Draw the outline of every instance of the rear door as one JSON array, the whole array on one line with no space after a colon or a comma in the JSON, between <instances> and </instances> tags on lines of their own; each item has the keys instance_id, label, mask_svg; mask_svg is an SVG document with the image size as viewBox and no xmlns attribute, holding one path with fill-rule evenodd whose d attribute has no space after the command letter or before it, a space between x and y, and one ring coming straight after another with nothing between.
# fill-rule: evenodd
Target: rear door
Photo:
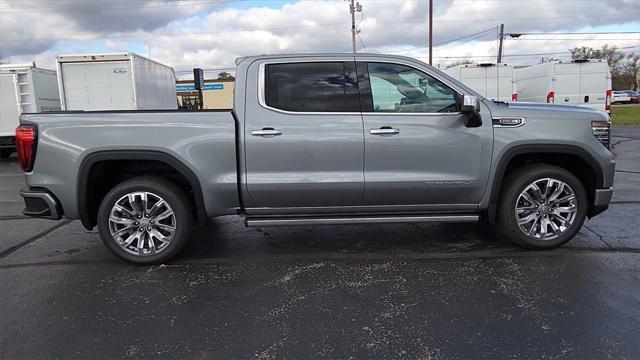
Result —
<instances>
[{"instance_id":1,"label":"rear door","mask_svg":"<svg viewBox=\"0 0 640 360\"><path fill-rule=\"evenodd\" d=\"M19 124L20 107L19 103L20 101L17 94L17 74L0 74L0 136L15 136L15 129Z\"/></svg>"},{"instance_id":2,"label":"rear door","mask_svg":"<svg viewBox=\"0 0 640 360\"><path fill-rule=\"evenodd\" d=\"M555 93L554 103L559 104L563 104L578 105L582 103L580 88L580 64L569 63L565 64L560 63L555 65L555 71L552 80Z\"/></svg>"},{"instance_id":3,"label":"rear door","mask_svg":"<svg viewBox=\"0 0 640 360\"><path fill-rule=\"evenodd\" d=\"M503 66L499 64L495 68L496 73L495 78L497 90L497 95L496 100L507 102L512 101L512 97L515 92L514 90L513 73L513 68L510 66ZM491 76L488 76L488 79L495 79Z\"/></svg>"},{"instance_id":4,"label":"rear door","mask_svg":"<svg viewBox=\"0 0 640 360\"><path fill-rule=\"evenodd\" d=\"M62 63L61 67L63 83L63 93L65 100L65 110L135 110L136 108L130 62L126 61L106 61L104 62L96 62Z\"/></svg>"},{"instance_id":5,"label":"rear door","mask_svg":"<svg viewBox=\"0 0 640 360\"><path fill-rule=\"evenodd\" d=\"M364 152L363 125L360 111L354 61L335 61L275 62L258 63L259 69L250 69L249 73L258 73L258 103L253 105L254 97L250 92L247 96L244 138L245 150L246 182L248 197L245 202L248 214L257 208L282 212L282 208L306 208L360 205L364 190L363 160Z\"/></svg>"},{"instance_id":6,"label":"rear door","mask_svg":"<svg viewBox=\"0 0 640 360\"><path fill-rule=\"evenodd\" d=\"M485 189L490 167L492 144L492 127L490 114L485 107L482 112L483 126L475 128L467 128L459 108L459 94L443 81L409 64L372 63L358 62L357 66L359 79L365 134L365 188L364 203L368 205L409 205L416 209L473 209L480 200ZM453 203L460 207L452 207Z\"/></svg>"},{"instance_id":7,"label":"rear door","mask_svg":"<svg viewBox=\"0 0 640 360\"><path fill-rule=\"evenodd\" d=\"M584 106L600 110L605 110L606 96L609 81L608 76L607 66L605 63L595 62L586 62L580 64L580 91L581 105Z\"/></svg>"},{"instance_id":8,"label":"rear door","mask_svg":"<svg viewBox=\"0 0 640 360\"><path fill-rule=\"evenodd\" d=\"M489 99L502 101L499 75L499 71L498 66L488 66L484 67L487 91L485 97L489 98Z\"/></svg>"},{"instance_id":9,"label":"rear door","mask_svg":"<svg viewBox=\"0 0 640 360\"><path fill-rule=\"evenodd\" d=\"M491 90L487 85L487 72L486 68L482 67L474 66L469 66L467 67L463 67L459 70L461 71L460 81L482 95L490 99L494 97L494 95Z\"/></svg>"}]
</instances>

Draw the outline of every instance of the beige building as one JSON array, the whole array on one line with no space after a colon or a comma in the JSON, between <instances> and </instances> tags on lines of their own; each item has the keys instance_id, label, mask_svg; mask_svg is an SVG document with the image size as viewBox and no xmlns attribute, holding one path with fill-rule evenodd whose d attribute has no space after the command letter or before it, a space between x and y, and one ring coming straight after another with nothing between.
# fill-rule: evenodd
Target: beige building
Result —
<instances>
[{"instance_id":1,"label":"beige building","mask_svg":"<svg viewBox=\"0 0 640 360\"><path fill-rule=\"evenodd\" d=\"M203 109L233 109L234 86L235 84L234 79L217 79L213 80L205 80L203 92ZM182 108L198 108L198 93L195 89L193 80L178 80L176 83L176 90L179 106Z\"/></svg>"}]
</instances>

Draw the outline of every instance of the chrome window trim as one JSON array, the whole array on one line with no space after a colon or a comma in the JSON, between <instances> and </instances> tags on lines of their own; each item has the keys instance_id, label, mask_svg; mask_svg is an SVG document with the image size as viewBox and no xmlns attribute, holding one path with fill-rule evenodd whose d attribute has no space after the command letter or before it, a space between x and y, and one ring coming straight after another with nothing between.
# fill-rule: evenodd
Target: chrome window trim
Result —
<instances>
[{"instance_id":1,"label":"chrome window trim","mask_svg":"<svg viewBox=\"0 0 640 360\"><path fill-rule=\"evenodd\" d=\"M295 115L360 115L362 112L302 112L285 110L272 107L266 104L265 94L266 92L266 65L277 64L302 63L334 62L356 61L352 58L342 58L328 59L314 60L308 59L300 60L302 59L289 60L285 59L266 61L259 64L258 75L258 102L263 108L284 114Z\"/></svg>"},{"instance_id":2,"label":"chrome window trim","mask_svg":"<svg viewBox=\"0 0 640 360\"><path fill-rule=\"evenodd\" d=\"M296 59L288 60L284 58L264 61L259 64L258 75L258 102L260 106L268 110L291 115L351 115L358 114L370 116L370 115L379 116L385 115L400 116L430 116L457 115L461 115L463 112L455 112L439 113L425 112L421 113L415 112L303 112L284 110L272 107L266 104L265 94L266 84L266 65L277 64L300 63L335 62L342 62L349 61L360 62L385 63L403 65L411 68L415 70L426 74L444 83L460 96L465 95L447 81L426 71L417 68L408 62L400 60L396 61L386 60L371 60L352 58L337 57L330 59Z\"/></svg>"}]
</instances>

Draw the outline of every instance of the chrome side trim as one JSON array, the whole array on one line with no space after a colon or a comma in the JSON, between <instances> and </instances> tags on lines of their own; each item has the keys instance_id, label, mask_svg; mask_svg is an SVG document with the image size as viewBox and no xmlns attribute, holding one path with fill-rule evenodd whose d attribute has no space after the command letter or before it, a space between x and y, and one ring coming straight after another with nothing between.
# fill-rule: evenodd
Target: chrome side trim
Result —
<instances>
[{"instance_id":1,"label":"chrome side trim","mask_svg":"<svg viewBox=\"0 0 640 360\"><path fill-rule=\"evenodd\" d=\"M253 218L249 217L245 219L245 225L249 227L270 226L284 226L307 225L328 225L351 224L368 224L391 223L411 223L434 222L477 222L479 219L479 215L426 215L422 216L407 216L355 217L316 217L288 218Z\"/></svg>"},{"instance_id":2,"label":"chrome side trim","mask_svg":"<svg viewBox=\"0 0 640 360\"><path fill-rule=\"evenodd\" d=\"M407 215L424 214L440 214L454 212L459 213L476 213L479 209L478 204L418 204L416 205L368 205L334 206L306 207L247 207L243 208L244 212L248 217L275 216L281 217L302 215L319 217L324 216L330 217L339 214L346 217L367 216L382 216L390 213Z\"/></svg>"}]
</instances>

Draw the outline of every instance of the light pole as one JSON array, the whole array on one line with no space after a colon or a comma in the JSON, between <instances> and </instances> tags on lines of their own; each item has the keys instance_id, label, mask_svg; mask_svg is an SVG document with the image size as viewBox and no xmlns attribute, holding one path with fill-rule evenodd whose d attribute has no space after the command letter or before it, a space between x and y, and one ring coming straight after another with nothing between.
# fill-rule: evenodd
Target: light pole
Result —
<instances>
[{"instance_id":1,"label":"light pole","mask_svg":"<svg viewBox=\"0 0 640 360\"><path fill-rule=\"evenodd\" d=\"M356 35L360 31L356 29L355 17L355 13L357 12L361 12L362 11L362 7L360 3L359 2L355 2L355 0L348 0L350 1L349 10L350 8L351 18L351 22L352 44L352 51L355 55L356 51Z\"/></svg>"},{"instance_id":2,"label":"light pole","mask_svg":"<svg viewBox=\"0 0 640 360\"><path fill-rule=\"evenodd\" d=\"M432 38L433 32L433 0L429 0L429 52L429 65L432 65L432 42L433 36Z\"/></svg>"}]
</instances>

